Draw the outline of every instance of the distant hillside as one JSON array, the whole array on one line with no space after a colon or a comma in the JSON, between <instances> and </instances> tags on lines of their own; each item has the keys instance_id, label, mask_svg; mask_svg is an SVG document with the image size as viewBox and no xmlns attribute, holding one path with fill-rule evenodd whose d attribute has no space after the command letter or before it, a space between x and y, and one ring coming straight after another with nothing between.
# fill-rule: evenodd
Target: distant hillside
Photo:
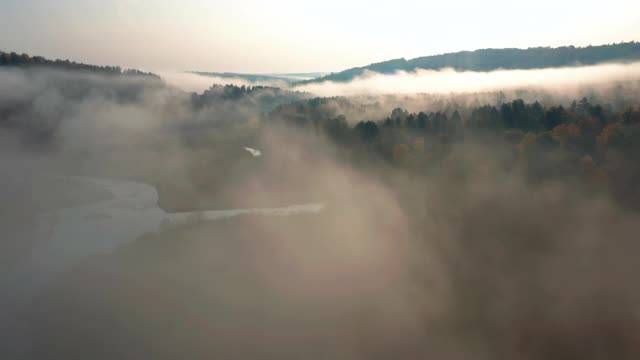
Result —
<instances>
[{"instance_id":1,"label":"distant hillside","mask_svg":"<svg viewBox=\"0 0 640 360\"><path fill-rule=\"evenodd\" d=\"M101 66L78 63L74 61L55 59L57 60L50 60L40 56L30 56L27 54L18 54L12 51L11 53L0 50L0 67L46 67L66 70L85 71L110 75L140 76L151 77L155 78L159 80L159 76L155 74L134 69L123 69L118 66Z\"/></svg>"},{"instance_id":2,"label":"distant hillside","mask_svg":"<svg viewBox=\"0 0 640 360\"><path fill-rule=\"evenodd\" d=\"M640 60L640 42L628 42L619 44L583 47L568 46L555 48L541 47L522 49L511 48L507 49L484 49L473 51L466 51L421 57L409 60L401 58L350 69L318 78L300 82L300 84L328 81L344 82L349 81L361 75L366 71L389 74L399 71L414 71L418 69L425 69L436 70L449 67L464 71L488 71L500 69L526 69L584 65L590 65L613 61L624 62Z\"/></svg>"},{"instance_id":3,"label":"distant hillside","mask_svg":"<svg viewBox=\"0 0 640 360\"><path fill-rule=\"evenodd\" d=\"M289 84L297 82L311 80L325 75L328 73L297 73L275 74L252 74L240 73L218 72L211 72L191 71L190 73L203 76L216 77L234 79L240 79L248 81L252 83L264 83L283 82Z\"/></svg>"}]
</instances>

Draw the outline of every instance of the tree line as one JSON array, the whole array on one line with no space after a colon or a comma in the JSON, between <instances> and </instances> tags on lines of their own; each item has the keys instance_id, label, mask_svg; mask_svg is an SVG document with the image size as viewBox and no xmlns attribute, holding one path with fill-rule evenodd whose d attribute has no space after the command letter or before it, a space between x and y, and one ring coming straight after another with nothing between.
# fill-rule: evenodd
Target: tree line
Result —
<instances>
[{"instance_id":1,"label":"tree line","mask_svg":"<svg viewBox=\"0 0 640 360\"><path fill-rule=\"evenodd\" d=\"M597 188L612 187L622 200L640 206L640 193L634 185L640 178L640 107L630 106L621 111L614 110L610 105L594 104L584 97L565 107L561 105L545 107L537 101L527 102L519 99L497 105L461 106L441 111L411 113L401 108L395 108L388 117L351 123L344 115L325 117L313 111L319 107L313 105L328 99L315 99L307 103L280 107L267 117L267 121L281 121L299 128L307 128L339 145L358 161L385 161L399 168L421 172L437 171L452 152L468 143L480 143L492 148L500 148L505 156L505 167L512 169L522 169L533 182L570 177L582 177L587 185Z\"/></svg>"},{"instance_id":2,"label":"tree line","mask_svg":"<svg viewBox=\"0 0 640 360\"><path fill-rule=\"evenodd\" d=\"M135 69L123 69L119 66L104 66L92 65L66 60L57 59L53 60L47 59L41 56L30 56L25 53L20 54L13 52L5 52L0 49L0 67L46 67L58 69L77 71L85 71L108 75L114 75L135 76L148 77L160 80L159 76L150 72L145 72Z\"/></svg>"},{"instance_id":3,"label":"tree line","mask_svg":"<svg viewBox=\"0 0 640 360\"><path fill-rule=\"evenodd\" d=\"M501 69L528 69L583 65L591 65L616 61L620 62L640 60L640 42L633 41L605 45L580 47L566 46L556 48L546 47L536 47L525 49L508 48L504 49L483 49L472 51L464 51L423 57L407 60L403 58L386 61L346 70L303 82L308 83L328 81L347 82L369 71L385 74L389 74L401 71L414 71L419 69L434 70L445 68L451 68L461 71L489 71Z\"/></svg>"}]
</instances>

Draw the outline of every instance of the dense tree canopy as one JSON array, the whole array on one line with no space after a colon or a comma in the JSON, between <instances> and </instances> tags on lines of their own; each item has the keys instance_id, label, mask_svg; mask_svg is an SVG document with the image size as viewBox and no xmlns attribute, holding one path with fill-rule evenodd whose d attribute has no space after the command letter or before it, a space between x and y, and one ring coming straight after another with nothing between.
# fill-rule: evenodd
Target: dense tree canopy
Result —
<instances>
[{"instance_id":1,"label":"dense tree canopy","mask_svg":"<svg viewBox=\"0 0 640 360\"><path fill-rule=\"evenodd\" d=\"M349 119L335 113L335 107L317 107L330 99L318 99L280 107L266 116L266 121L283 121L297 127L315 129L314 133L324 134L334 142L354 151L348 152L360 160L387 161L396 166L422 172L437 168L456 147L463 147L466 142L482 141L494 144L502 143L512 147L513 156L505 165L514 169L523 167L533 181L583 174L588 183L596 176L601 186L603 179L607 178L621 201L640 206L640 192L633 190L632 182L640 177L640 145L640 107L630 106L621 111L614 111L610 105L593 104L585 97L566 107L560 105L546 107L536 101L530 103L519 99L496 105L459 106L440 111L411 113L401 108L394 108L388 117L350 123ZM340 103L349 100L337 98Z\"/></svg>"}]
</instances>

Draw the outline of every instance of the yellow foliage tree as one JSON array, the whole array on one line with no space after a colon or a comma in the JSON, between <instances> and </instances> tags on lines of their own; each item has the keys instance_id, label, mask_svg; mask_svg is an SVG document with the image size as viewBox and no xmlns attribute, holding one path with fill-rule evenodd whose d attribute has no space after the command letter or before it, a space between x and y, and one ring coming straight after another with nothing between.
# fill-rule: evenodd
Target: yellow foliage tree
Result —
<instances>
[{"instance_id":1,"label":"yellow foliage tree","mask_svg":"<svg viewBox=\"0 0 640 360\"><path fill-rule=\"evenodd\" d=\"M623 139L624 135L624 125L620 123L614 123L606 126L597 138L598 144L604 148L616 145L621 143Z\"/></svg>"}]
</instances>

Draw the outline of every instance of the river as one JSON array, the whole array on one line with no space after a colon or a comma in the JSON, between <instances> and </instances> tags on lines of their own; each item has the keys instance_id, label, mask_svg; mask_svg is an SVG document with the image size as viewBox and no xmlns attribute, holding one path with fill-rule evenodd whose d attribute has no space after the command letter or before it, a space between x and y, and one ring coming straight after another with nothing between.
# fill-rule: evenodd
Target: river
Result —
<instances>
[{"instance_id":1,"label":"river","mask_svg":"<svg viewBox=\"0 0 640 360\"><path fill-rule=\"evenodd\" d=\"M102 178L73 177L73 179L107 191L112 195L110 199L75 207L60 209L39 215L37 230L39 239L34 245L31 253L24 265L17 269L16 280L23 284L19 287L30 294L41 288L54 276L94 255L109 254L121 245L131 242L147 233L160 231L163 227L179 225L192 222L209 221L249 214L256 214L278 216L287 216L299 214L317 213L323 210L324 205L319 203L288 206L277 208L234 209L176 213L167 213L158 206L158 192L153 186L139 182Z\"/></svg>"}]
</instances>

